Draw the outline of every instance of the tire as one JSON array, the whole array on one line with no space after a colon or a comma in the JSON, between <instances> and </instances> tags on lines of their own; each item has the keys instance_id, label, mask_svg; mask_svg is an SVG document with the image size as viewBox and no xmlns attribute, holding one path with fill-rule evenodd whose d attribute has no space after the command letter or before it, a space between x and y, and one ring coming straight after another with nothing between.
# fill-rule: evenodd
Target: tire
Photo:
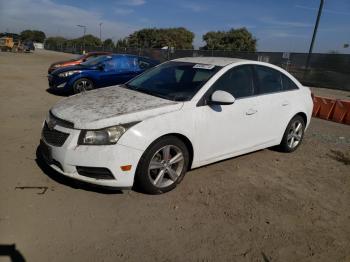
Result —
<instances>
[{"instance_id":1,"label":"tire","mask_svg":"<svg viewBox=\"0 0 350 262\"><path fill-rule=\"evenodd\" d=\"M76 80L73 85L73 92L76 94L82 92L88 91L94 89L94 85L92 81L89 79L85 78L81 78L77 80Z\"/></svg>"},{"instance_id":2,"label":"tire","mask_svg":"<svg viewBox=\"0 0 350 262\"><path fill-rule=\"evenodd\" d=\"M286 129L284 134L280 146L279 144L279 148L282 152L286 152L289 153L295 151L300 145L302 141L304 136L305 126L305 122L303 118L301 116L297 115L290 121Z\"/></svg>"},{"instance_id":3,"label":"tire","mask_svg":"<svg viewBox=\"0 0 350 262\"><path fill-rule=\"evenodd\" d=\"M175 188L183 179L187 171L189 163L189 153L185 144L179 138L172 136L167 136L159 139L152 143L144 153L140 160L136 171L135 182L136 187L142 191L149 194L159 194L167 192Z\"/></svg>"}]
</instances>

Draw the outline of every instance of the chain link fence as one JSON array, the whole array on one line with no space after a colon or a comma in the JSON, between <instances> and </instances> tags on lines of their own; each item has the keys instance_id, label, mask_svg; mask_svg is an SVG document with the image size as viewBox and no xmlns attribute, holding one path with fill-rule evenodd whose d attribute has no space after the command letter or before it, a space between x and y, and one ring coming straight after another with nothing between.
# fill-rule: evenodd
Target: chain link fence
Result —
<instances>
[{"instance_id":1,"label":"chain link fence","mask_svg":"<svg viewBox=\"0 0 350 262\"><path fill-rule=\"evenodd\" d=\"M130 48L114 48L90 46L74 45L69 46L64 44L52 46L46 44L44 49L76 54L80 54L85 50L86 52L95 51L109 51L115 53L125 53L149 57L157 60L161 62L177 58L186 57L207 56L220 57L230 57L246 59L271 63L281 67L289 72L305 85L350 91L350 55L346 54L312 54L309 67L306 71L305 66L307 58L307 53L294 53L272 52L239 52L224 50L180 50L166 49L168 50L158 49Z\"/></svg>"}]
</instances>

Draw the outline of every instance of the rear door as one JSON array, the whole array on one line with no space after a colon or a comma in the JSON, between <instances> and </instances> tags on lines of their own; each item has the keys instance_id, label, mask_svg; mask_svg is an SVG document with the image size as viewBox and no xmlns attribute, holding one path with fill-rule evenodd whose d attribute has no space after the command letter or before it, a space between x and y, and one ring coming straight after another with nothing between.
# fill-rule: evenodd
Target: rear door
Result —
<instances>
[{"instance_id":1,"label":"rear door","mask_svg":"<svg viewBox=\"0 0 350 262\"><path fill-rule=\"evenodd\" d=\"M284 89L283 84L282 72L269 67L261 65L257 65L253 68L255 68L256 77L258 85L258 89L259 103L261 108L260 111L263 127L261 130L261 135L266 139L265 142L268 143L279 139L283 134L286 127L286 122L288 122L289 113L291 105L291 101Z\"/></svg>"}]
</instances>

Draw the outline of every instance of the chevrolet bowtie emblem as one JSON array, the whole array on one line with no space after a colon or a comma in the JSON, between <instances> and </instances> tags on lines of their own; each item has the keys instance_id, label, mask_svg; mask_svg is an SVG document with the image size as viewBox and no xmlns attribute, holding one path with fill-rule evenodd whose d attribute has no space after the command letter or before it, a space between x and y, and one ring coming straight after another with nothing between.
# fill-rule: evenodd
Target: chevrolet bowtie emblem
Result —
<instances>
[{"instance_id":1,"label":"chevrolet bowtie emblem","mask_svg":"<svg viewBox=\"0 0 350 262\"><path fill-rule=\"evenodd\" d=\"M51 119L47 124L49 129L52 130L53 130L57 123L56 122L56 121Z\"/></svg>"}]
</instances>

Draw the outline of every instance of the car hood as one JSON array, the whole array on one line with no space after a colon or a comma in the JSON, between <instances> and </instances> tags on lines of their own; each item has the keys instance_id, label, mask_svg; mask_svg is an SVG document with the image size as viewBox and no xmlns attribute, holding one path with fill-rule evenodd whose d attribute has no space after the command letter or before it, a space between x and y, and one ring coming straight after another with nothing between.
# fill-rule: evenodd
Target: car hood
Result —
<instances>
[{"instance_id":1,"label":"car hood","mask_svg":"<svg viewBox=\"0 0 350 262\"><path fill-rule=\"evenodd\" d=\"M124 124L137 121L141 121L154 116L167 113L178 110L182 107L183 103L171 101L132 90L119 86L114 86L106 88L94 90L72 96L64 99L57 103L51 110L52 114L59 118L74 123L74 128L81 129L97 129L120 124Z\"/></svg>"},{"instance_id":2,"label":"car hood","mask_svg":"<svg viewBox=\"0 0 350 262\"><path fill-rule=\"evenodd\" d=\"M71 59L69 60L64 60L56 62L51 64L50 67L60 64L60 65L63 64L69 63L77 61L77 59Z\"/></svg>"},{"instance_id":3,"label":"car hood","mask_svg":"<svg viewBox=\"0 0 350 262\"><path fill-rule=\"evenodd\" d=\"M61 73L73 70L96 70L96 67L92 67L82 66L78 64L78 65L69 66L61 67L55 70L50 74L55 75L57 75Z\"/></svg>"}]
</instances>

